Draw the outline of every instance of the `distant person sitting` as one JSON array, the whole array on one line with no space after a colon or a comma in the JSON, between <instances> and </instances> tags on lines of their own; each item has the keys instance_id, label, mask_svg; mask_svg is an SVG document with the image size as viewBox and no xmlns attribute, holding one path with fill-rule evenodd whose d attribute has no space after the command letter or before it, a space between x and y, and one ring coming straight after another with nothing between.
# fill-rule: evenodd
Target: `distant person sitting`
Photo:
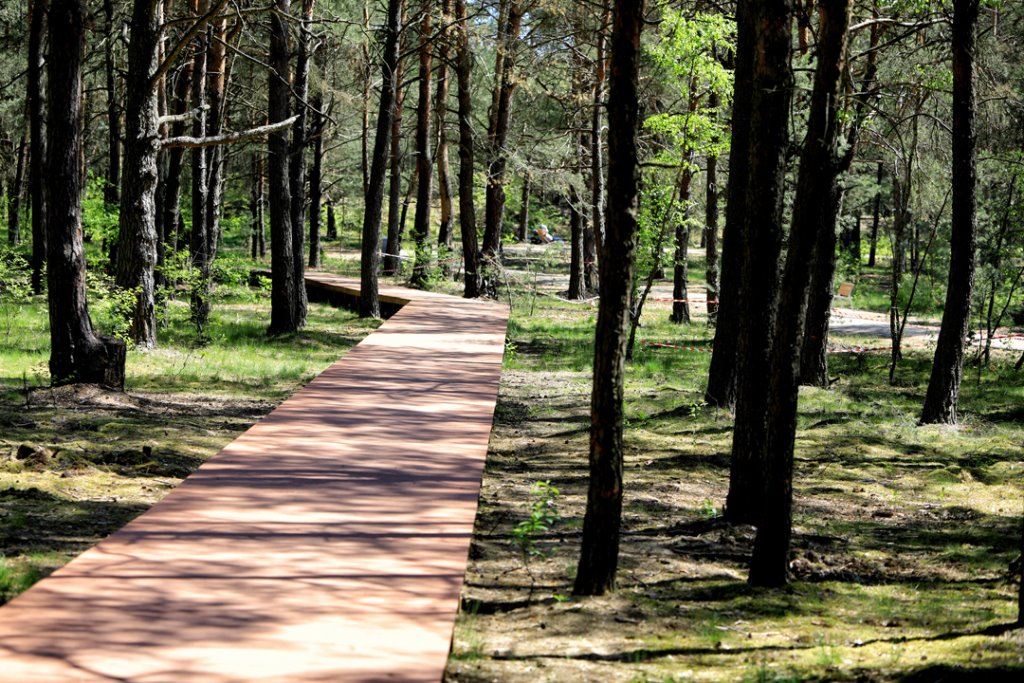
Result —
<instances>
[{"instance_id":1,"label":"distant person sitting","mask_svg":"<svg viewBox=\"0 0 1024 683\"><path fill-rule=\"evenodd\" d=\"M542 223L534 232L531 242L535 244L547 244L553 242L564 242L563 238L551 234L547 226Z\"/></svg>"}]
</instances>

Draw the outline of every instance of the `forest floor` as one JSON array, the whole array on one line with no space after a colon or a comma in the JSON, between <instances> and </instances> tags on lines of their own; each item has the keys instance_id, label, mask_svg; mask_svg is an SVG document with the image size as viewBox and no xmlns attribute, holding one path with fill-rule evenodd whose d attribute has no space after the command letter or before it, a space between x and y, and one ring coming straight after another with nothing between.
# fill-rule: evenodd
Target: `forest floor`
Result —
<instances>
[{"instance_id":1,"label":"forest floor","mask_svg":"<svg viewBox=\"0 0 1024 683\"><path fill-rule=\"evenodd\" d=\"M796 459L793 585L785 590L751 589L745 581L754 528L726 526L720 515L728 484L731 414L707 408L702 401L708 354L640 345L628 368L625 495L618 591L602 598L572 597L586 492L592 335L597 303L565 303L557 257L532 256L550 261L542 278L518 266L505 366L465 589L446 679L451 682L518 681L879 681L1020 680L1024 672L1024 632L1008 626L1016 619L1016 590L1008 567L1019 554L1024 474L1024 376L1011 370L1017 354L997 351L990 370L968 369L961 400L963 423L955 428L916 425L930 362L930 349L909 348L891 387L887 381L888 353L831 355L832 389L802 389ZM670 303L649 303L638 338L697 348L710 348L713 334L700 318L683 327L667 323ZM855 329L852 336L835 335L838 345L879 345L878 338ZM538 508L557 518L547 531L528 524Z\"/></svg>"}]
</instances>

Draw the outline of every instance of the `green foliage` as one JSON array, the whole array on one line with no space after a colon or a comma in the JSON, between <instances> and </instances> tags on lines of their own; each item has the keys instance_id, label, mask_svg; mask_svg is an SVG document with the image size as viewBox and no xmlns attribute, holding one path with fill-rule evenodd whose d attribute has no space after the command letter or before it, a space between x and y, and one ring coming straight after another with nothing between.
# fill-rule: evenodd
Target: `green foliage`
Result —
<instances>
[{"instance_id":1,"label":"green foliage","mask_svg":"<svg viewBox=\"0 0 1024 683\"><path fill-rule=\"evenodd\" d=\"M125 289L117 287L111 278L101 271L91 269L86 271L86 281L91 315L97 327L106 334L122 340L132 349L133 343L130 334L131 318L139 292L139 288Z\"/></svg>"},{"instance_id":2,"label":"green foliage","mask_svg":"<svg viewBox=\"0 0 1024 683\"><path fill-rule=\"evenodd\" d=\"M106 243L116 239L119 231L119 214L118 207L108 204L103 197L106 180L90 173L87 183L85 195L82 201L82 220L84 233L92 239Z\"/></svg>"},{"instance_id":3,"label":"green foliage","mask_svg":"<svg viewBox=\"0 0 1024 683\"><path fill-rule=\"evenodd\" d=\"M561 519L558 511L557 500L561 492L548 481L534 483L530 494L535 498L531 504L529 518L520 522L513 531L513 535L524 557L547 557L548 553L537 548L537 539L538 535L547 531Z\"/></svg>"},{"instance_id":4,"label":"green foliage","mask_svg":"<svg viewBox=\"0 0 1024 683\"><path fill-rule=\"evenodd\" d=\"M8 247L4 246L0 248L0 324L3 328L5 336L10 336L13 322L20 312L25 298L31 294L30 280L27 261L21 255Z\"/></svg>"}]
</instances>

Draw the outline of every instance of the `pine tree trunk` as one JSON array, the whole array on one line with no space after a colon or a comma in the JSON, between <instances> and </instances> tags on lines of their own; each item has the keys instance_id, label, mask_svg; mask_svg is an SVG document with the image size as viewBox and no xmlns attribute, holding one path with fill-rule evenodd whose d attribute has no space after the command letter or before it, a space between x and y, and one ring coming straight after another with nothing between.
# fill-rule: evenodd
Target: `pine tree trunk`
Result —
<instances>
[{"instance_id":1,"label":"pine tree trunk","mask_svg":"<svg viewBox=\"0 0 1024 683\"><path fill-rule=\"evenodd\" d=\"M404 62L400 60L397 66L395 101L391 125L389 160L388 212L387 221L386 246L383 257L383 271L385 275L394 276L401 270L401 253L405 224L402 214L401 193L402 168L404 163L402 128L405 90L402 86L404 78ZM404 24L406 4L403 0L400 6L399 24Z\"/></svg>"},{"instance_id":2,"label":"pine tree trunk","mask_svg":"<svg viewBox=\"0 0 1024 683\"><path fill-rule=\"evenodd\" d=\"M682 208L680 220L675 227L674 244L673 285L673 299L672 310L670 321L677 324L688 324L690 320L690 310L687 302L688 296L688 252L690 235L689 218L692 180L693 174L688 168L682 171L679 184L679 203ZM692 163L692 159L687 159L687 166Z\"/></svg>"},{"instance_id":3,"label":"pine tree trunk","mask_svg":"<svg viewBox=\"0 0 1024 683\"><path fill-rule=\"evenodd\" d=\"M639 200L639 184L637 139L640 36L644 21L644 1L616 0L612 38L611 74L608 113L609 130L607 231L600 263L602 290L597 323L591 412L590 475L580 559L573 590L576 595L599 595L615 589L622 505L624 367L635 253L636 216Z\"/></svg>"},{"instance_id":4,"label":"pine tree trunk","mask_svg":"<svg viewBox=\"0 0 1024 683\"><path fill-rule=\"evenodd\" d=\"M570 267L568 292L567 299L572 300L580 300L584 298L586 292L584 276L584 257L582 204L582 199L579 191L575 185L570 185L568 199L570 214Z\"/></svg>"},{"instance_id":5,"label":"pine tree trunk","mask_svg":"<svg viewBox=\"0 0 1024 683\"><path fill-rule=\"evenodd\" d=\"M957 421L957 409L970 321L972 291L974 282L977 221L977 152L975 76L974 56L976 45L976 30L979 11L979 0L955 0L953 26L953 148L951 261L943 317L921 419L924 424L944 423L954 425Z\"/></svg>"},{"instance_id":6,"label":"pine tree trunk","mask_svg":"<svg viewBox=\"0 0 1024 683\"><path fill-rule=\"evenodd\" d=\"M774 336L780 256L783 233L783 207L789 110L792 93L792 75L789 67L793 0L763 0L752 9L756 40L748 165L744 212L742 277L739 289L741 316L736 327L739 339L736 357L736 399L735 420L730 467L730 482L725 515L731 523L757 524L764 512L764 489L766 434L766 414L770 400L769 363L772 340Z\"/></svg>"},{"instance_id":7,"label":"pine tree trunk","mask_svg":"<svg viewBox=\"0 0 1024 683\"><path fill-rule=\"evenodd\" d=\"M390 143L392 118L394 114L397 84L395 76L398 68L400 16L401 0L388 0L387 26L384 41L384 52L382 64L383 79L370 177L369 190L366 196L362 234L360 313L362 317L380 318L380 309L378 287L378 274L380 242L380 227L387 154Z\"/></svg>"},{"instance_id":8,"label":"pine tree trunk","mask_svg":"<svg viewBox=\"0 0 1024 683\"><path fill-rule=\"evenodd\" d=\"M34 294L43 293L45 278L45 263L47 255L47 207L44 198L44 164L47 159L45 121L47 114L44 106L43 67L43 42L47 31L49 0L29 0L29 18L27 92L30 137L29 170L29 190L31 201L32 245L31 262L31 286Z\"/></svg>"},{"instance_id":9,"label":"pine tree trunk","mask_svg":"<svg viewBox=\"0 0 1024 683\"><path fill-rule=\"evenodd\" d=\"M606 38L610 23L611 11L610 0L604 0L600 23L595 40L596 48L590 142L591 146L591 180L592 226L595 242L595 252L594 281L590 285L595 292L599 290L597 258L603 250L606 190L605 184L604 144L602 132L602 112L605 106L605 82L606 78L607 44Z\"/></svg>"},{"instance_id":10,"label":"pine tree trunk","mask_svg":"<svg viewBox=\"0 0 1024 683\"><path fill-rule=\"evenodd\" d=\"M292 83L295 99L295 113L299 116L292 128L293 135L291 144L289 162L289 177L291 196L291 221L292 227L294 280L296 296L294 302L296 309L294 315L299 327L306 326L308 301L305 283L305 262L306 167L305 156L308 143L308 118L309 70L312 57L311 26L315 0L302 0L301 11L298 24L298 51Z\"/></svg>"},{"instance_id":11,"label":"pine tree trunk","mask_svg":"<svg viewBox=\"0 0 1024 683\"><path fill-rule=\"evenodd\" d=\"M121 142L120 115L116 87L116 68L114 54L116 27L114 23L114 0L103 0L103 10L106 23L106 35L104 59L106 82L108 133L108 164L106 182L104 189L105 201L111 205L119 204L121 157ZM147 3L152 6L146 9L154 13L159 9L162 15L162 8L157 8L154 3ZM138 8L140 3L136 2L133 12L133 21ZM132 65L129 63L129 73Z\"/></svg>"},{"instance_id":12,"label":"pine tree trunk","mask_svg":"<svg viewBox=\"0 0 1024 683\"><path fill-rule=\"evenodd\" d=\"M268 155L267 159L271 244L271 321L268 333L272 335L292 333L300 330L301 322L297 316L297 284L295 280L295 259L302 260L302 254L294 252L289 166L290 150L287 130L278 130L268 135ZM271 14L268 96L268 124L289 119L292 96L289 80L290 70L289 32L286 18L290 13L291 0L275 0L277 11Z\"/></svg>"},{"instance_id":13,"label":"pine tree trunk","mask_svg":"<svg viewBox=\"0 0 1024 683\"><path fill-rule=\"evenodd\" d=\"M328 196L327 203L327 224L326 228L328 240L337 240L338 236L334 205L333 200Z\"/></svg>"},{"instance_id":14,"label":"pine tree trunk","mask_svg":"<svg viewBox=\"0 0 1024 683\"><path fill-rule=\"evenodd\" d=\"M456 63L458 99L459 141L459 212L460 230L463 247L464 275L465 280L464 297L477 298L482 294L482 283L480 269L480 251L477 233L476 216L473 193L474 187L474 139L472 115L472 93L471 89L472 57L469 47L469 26L465 0L454 0L455 18L458 26Z\"/></svg>"},{"instance_id":15,"label":"pine tree trunk","mask_svg":"<svg viewBox=\"0 0 1024 683\"><path fill-rule=\"evenodd\" d=\"M708 156L705 182L705 224L703 234L705 253L706 293L708 324L714 326L717 322L718 300L719 292L718 226L719 211L718 206L718 156ZM718 105L718 96L712 93L709 106L716 109Z\"/></svg>"},{"instance_id":16,"label":"pine tree trunk","mask_svg":"<svg viewBox=\"0 0 1024 683\"><path fill-rule=\"evenodd\" d=\"M18 150L15 175L10 185L8 197L8 243L12 246L17 246L21 240L22 199L24 195L26 158L29 153L29 147L27 135L23 134Z\"/></svg>"},{"instance_id":17,"label":"pine tree trunk","mask_svg":"<svg viewBox=\"0 0 1024 683\"><path fill-rule=\"evenodd\" d=\"M126 350L123 341L98 336L94 333L88 312L85 281L86 265L82 240L81 201L83 192L82 159L82 72L87 14L85 0L53 0L49 13L49 23L52 33L61 38L52 42L47 66L49 85L45 198L50 211L47 222L48 235L47 274L51 351L49 367L53 384L94 383L120 390L124 387Z\"/></svg>"},{"instance_id":18,"label":"pine tree trunk","mask_svg":"<svg viewBox=\"0 0 1024 683\"><path fill-rule=\"evenodd\" d=\"M880 221L882 196L881 186L884 176L884 166L882 162L877 162L877 181L879 188L876 192L873 205L872 226L870 236L870 249L869 253L868 266L873 268L876 264L876 252L878 233Z\"/></svg>"},{"instance_id":19,"label":"pine tree trunk","mask_svg":"<svg viewBox=\"0 0 1024 683\"><path fill-rule=\"evenodd\" d=\"M323 145L325 118L322 113L323 102L321 94L317 94L312 100L311 105L314 110L314 122L313 157L309 177L310 208L309 213L309 259L308 264L310 268L317 268L321 267L320 256L320 225L322 198L322 173Z\"/></svg>"},{"instance_id":20,"label":"pine tree trunk","mask_svg":"<svg viewBox=\"0 0 1024 683\"><path fill-rule=\"evenodd\" d=\"M433 169L433 147L431 137L432 111L431 73L432 69L432 0L422 0L421 5L417 119L416 140L416 162L418 179L416 208L413 229L413 236L415 244L415 260L410 284L415 287L424 287L428 279L431 256L427 242L430 228Z\"/></svg>"},{"instance_id":21,"label":"pine tree trunk","mask_svg":"<svg viewBox=\"0 0 1024 683\"><path fill-rule=\"evenodd\" d=\"M777 587L788 583L789 554L792 531L792 483L801 357L800 352L812 273L806 266L821 243L817 236L825 231L831 234L831 254L835 252L834 211L842 194L839 178L841 162L837 155L840 127L839 117L841 76L844 72L851 0L819 0L820 24L817 45L817 63L808 119L808 130L801 155L791 229L778 306L778 318L770 346L769 393L771 400L767 401L767 437L764 452L765 471L764 503L752 556L749 581L752 585ZM787 10L780 8L771 26L778 28L777 47L767 54L778 54L778 65L789 64L788 54L783 61L781 43L788 38L789 21L780 16ZM781 189L784 179L780 173L778 180Z\"/></svg>"},{"instance_id":22,"label":"pine tree trunk","mask_svg":"<svg viewBox=\"0 0 1024 683\"><path fill-rule=\"evenodd\" d=\"M132 12L126 83L124 168L115 282L120 289L134 291L135 301L131 315L130 336L139 348L152 348L156 343L155 286L154 275L157 253L156 204L155 197L158 179L159 119L157 90L151 80L158 66L158 51L163 21L162 4L141 0L135 0Z\"/></svg>"},{"instance_id":23,"label":"pine tree trunk","mask_svg":"<svg viewBox=\"0 0 1024 683\"><path fill-rule=\"evenodd\" d=\"M736 402L737 369L737 349L741 318L745 315L748 303L740 297L740 284L744 277L743 260L746 238L744 230L751 136L755 30L753 19L754 2L742 1L737 4L737 44L736 48L732 124L732 140L730 148L725 223L722 240L722 250L717 323L705 399L709 405L720 407L732 407Z\"/></svg>"},{"instance_id":24,"label":"pine tree trunk","mask_svg":"<svg viewBox=\"0 0 1024 683\"><path fill-rule=\"evenodd\" d=\"M440 202L440 220L438 236L438 249L441 259L440 268L445 277L450 277L452 272L451 260L454 243L454 228L453 193L449 158L447 125L449 82L449 60L452 31L450 25L452 18L451 0L442 0L442 20L445 24L439 44L435 109L435 119L437 142L436 160L439 198Z\"/></svg>"},{"instance_id":25,"label":"pine tree trunk","mask_svg":"<svg viewBox=\"0 0 1024 683\"><path fill-rule=\"evenodd\" d=\"M209 157L206 148L196 148L191 150L191 212L192 222L189 238L189 244L192 266L199 274L190 291L191 320L202 338L205 333L205 327L209 318L209 277L211 256L207 251L210 227L208 223ZM194 51L192 75L192 101L198 106L207 102L207 70L210 39L209 30L204 30L197 36ZM206 137L207 131L208 109L196 113L192 128L192 135L197 138ZM193 16L200 17L208 10L208 0L193 0Z\"/></svg>"},{"instance_id":26,"label":"pine tree trunk","mask_svg":"<svg viewBox=\"0 0 1024 683\"><path fill-rule=\"evenodd\" d=\"M167 165L161 209L163 213L164 236L166 248L177 250L180 235L178 230L181 220L181 193L184 147L172 147L165 150ZM172 113L179 116L188 112L190 86L192 82L193 62L186 62L178 75L174 88L174 101ZM176 120L171 126L171 137L182 137L186 130L186 121Z\"/></svg>"},{"instance_id":27,"label":"pine tree trunk","mask_svg":"<svg viewBox=\"0 0 1024 683\"><path fill-rule=\"evenodd\" d=\"M521 205L518 223L517 238L519 242L527 242L529 235L531 187L531 180L529 174L524 174L522 181L521 200Z\"/></svg>"},{"instance_id":28,"label":"pine tree trunk","mask_svg":"<svg viewBox=\"0 0 1024 683\"><path fill-rule=\"evenodd\" d=\"M261 159L257 151L253 151L251 159L251 166L252 172L250 202L251 225L250 250L251 258L255 260L260 256L259 246L261 241L261 235L264 231L263 218L263 176Z\"/></svg>"},{"instance_id":29,"label":"pine tree trunk","mask_svg":"<svg viewBox=\"0 0 1024 683\"><path fill-rule=\"evenodd\" d=\"M370 53L370 27L369 0L363 0L362 15L362 25L364 40L361 45L363 78L362 83L362 99L363 105L361 115L361 152L360 163L364 201L369 197L370 173L369 139L370 129L370 109L372 85L372 63Z\"/></svg>"}]
</instances>

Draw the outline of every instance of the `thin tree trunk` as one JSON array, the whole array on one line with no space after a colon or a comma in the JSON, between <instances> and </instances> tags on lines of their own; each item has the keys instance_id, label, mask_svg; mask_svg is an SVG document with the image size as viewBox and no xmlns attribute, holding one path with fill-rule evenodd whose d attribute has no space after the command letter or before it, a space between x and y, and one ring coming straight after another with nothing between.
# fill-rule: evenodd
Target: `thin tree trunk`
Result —
<instances>
[{"instance_id":1,"label":"thin tree trunk","mask_svg":"<svg viewBox=\"0 0 1024 683\"><path fill-rule=\"evenodd\" d=\"M440 220L438 236L438 250L441 257L441 270L445 277L450 277L452 271L450 258L454 243L454 226L453 193L449 158L447 125L449 82L449 71L448 67L452 34L451 22L452 18L452 0L442 0L442 21L445 25L439 44L435 109L437 145L436 159L439 197L440 203Z\"/></svg>"},{"instance_id":2,"label":"thin tree trunk","mask_svg":"<svg viewBox=\"0 0 1024 683\"><path fill-rule=\"evenodd\" d=\"M265 184L264 165L263 157L256 151L252 152L252 170L253 174L250 206L253 221L252 226L252 234L251 255L253 259L264 258L265 254L265 217L264 212L266 199L264 188Z\"/></svg>"},{"instance_id":3,"label":"thin tree trunk","mask_svg":"<svg viewBox=\"0 0 1024 683\"><path fill-rule=\"evenodd\" d=\"M465 0L454 0L455 18L458 26L456 63L458 99L459 141L459 217L463 251L465 287L463 295L467 298L478 298L482 292L482 282L480 268L480 253L476 223L476 214L473 194L474 188L474 138L472 116L472 93L471 89L472 57L469 48L469 26Z\"/></svg>"},{"instance_id":4,"label":"thin tree trunk","mask_svg":"<svg viewBox=\"0 0 1024 683\"><path fill-rule=\"evenodd\" d=\"M680 219L675 227L674 244L673 285L673 299L672 310L670 321L677 324L687 324L691 321L688 301L688 253L690 234L689 220L691 197L691 190L693 174L689 169L692 159L685 161L687 167L681 173L678 191L678 198L681 209Z\"/></svg>"},{"instance_id":5,"label":"thin tree trunk","mask_svg":"<svg viewBox=\"0 0 1024 683\"><path fill-rule=\"evenodd\" d=\"M321 95L317 94L311 102L314 112L313 130L315 131L313 141L313 157L309 177L309 192L310 198L309 221L309 259L308 264L310 268L317 268L321 267L320 254L320 225L322 197L322 174L323 144L325 121L322 111L323 104Z\"/></svg>"},{"instance_id":6,"label":"thin tree trunk","mask_svg":"<svg viewBox=\"0 0 1024 683\"><path fill-rule=\"evenodd\" d=\"M372 84L372 64L370 54L370 27L369 0L364 0L362 10L362 26L364 39L361 45L363 77L361 132L361 154L360 163L364 201L369 195L369 180L370 168L369 145L370 123L370 108Z\"/></svg>"},{"instance_id":7,"label":"thin tree trunk","mask_svg":"<svg viewBox=\"0 0 1024 683\"><path fill-rule=\"evenodd\" d=\"M47 222L48 237L47 274L51 349L49 368L53 384L95 383L122 390L124 385L126 348L121 340L96 336L88 312L85 281L86 265L82 240L81 201L83 191L82 106L82 72L87 14L85 0L53 0L48 17L51 31L61 39L52 41L48 63L49 100L48 107L45 199L50 210Z\"/></svg>"},{"instance_id":8,"label":"thin tree trunk","mask_svg":"<svg viewBox=\"0 0 1024 683\"><path fill-rule=\"evenodd\" d=\"M718 156L708 156L705 183L705 222L703 239L705 247L706 293L708 324L713 325L717 324L717 319L719 288L718 233L718 220L719 216L718 201L719 194L718 187ZM717 109L718 103L718 95L711 93L709 104L713 109Z\"/></svg>"},{"instance_id":9,"label":"thin tree trunk","mask_svg":"<svg viewBox=\"0 0 1024 683\"><path fill-rule=\"evenodd\" d=\"M581 194L575 184L570 184L568 201L570 213L570 265L568 295L569 300L580 300L584 298L586 293L583 262L584 258L582 202Z\"/></svg>"},{"instance_id":10,"label":"thin tree trunk","mask_svg":"<svg viewBox=\"0 0 1024 683\"><path fill-rule=\"evenodd\" d=\"M293 249L293 262L296 297L294 303L296 308L295 317L300 328L306 324L308 304L305 282L305 253L306 167L305 157L308 144L308 115L309 71L313 53L311 37L311 23L316 0L302 0L298 29L298 51L292 83L296 102L294 111L299 117L294 125L289 160L289 176L291 195L291 214Z\"/></svg>"},{"instance_id":11,"label":"thin tree trunk","mask_svg":"<svg viewBox=\"0 0 1024 683\"><path fill-rule=\"evenodd\" d=\"M506 173L508 157L508 141L512 99L516 87L515 66L515 56L524 9L522 0L503 0L503 5L507 5L507 18L505 23L499 27L499 42L496 61L495 83L488 135L488 161L487 184L485 192L485 224L483 242L483 259L491 271L496 268L500 248L504 214ZM488 272L484 279L484 289L490 296L495 294L497 283L494 272Z\"/></svg>"},{"instance_id":12,"label":"thin tree trunk","mask_svg":"<svg viewBox=\"0 0 1024 683\"><path fill-rule=\"evenodd\" d=\"M774 337L780 256L783 233L783 207L789 110L792 92L792 75L789 67L793 10L792 0L765 0L754 5L752 18L756 39L750 138L745 206L742 278L739 291L741 316L737 328L739 339L736 357L736 376L743 380L736 383L736 414L730 466L730 483L726 506L726 518L733 523L757 524L764 512L764 477L766 438L766 414L771 397L769 379L771 342Z\"/></svg>"},{"instance_id":13,"label":"thin tree trunk","mask_svg":"<svg viewBox=\"0 0 1024 683\"><path fill-rule=\"evenodd\" d=\"M199 275L193 283L190 294L192 320L201 338L205 334L204 330L209 317L209 284L206 280L210 271L210 255L207 251L210 227L208 223L209 157L205 148L194 148L191 152L191 207L192 223L189 237L192 268L198 271ZM192 100L198 108L207 102L207 68L209 53L209 30L204 30L196 37L192 74ZM208 110L202 109L196 113L192 128L192 135L197 138L204 138L207 133ZM208 0L193 0L193 16L202 16L208 9Z\"/></svg>"},{"instance_id":14,"label":"thin tree trunk","mask_svg":"<svg viewBox=\"0 0 1024 683\"><path fill-rule=\"evenodd\" d=\"M166 150L167 160L167 169L164 186L162 207L163 215L162 222L164 226L166 248L176 250L180 235L177 234L181 216L181 191L184 148L172 147ZM190 86L192 82L193 62L187 62L178 74L175 88L173 114L180 117L188 111ZM182 137L185 133L187 123L182 119L176 119L171 128L171 137Z\"/></svg>"},{"instance_id":15,"label":"thin tree trunk","mask_svg":"<svg viewBox=\"0 0 1024 683\"><path fill-rule=\"evenodd\" d=\"M289 166L290 152L287 130L278 130L268 135L268 192L270 215L272 288L271 293L271 321L268 333L273 335L297 332L301 326L296 303L300 284L295 281L295 259L302 260L302 254L294 252ZM271 16L268 97L268 123L275 123L289 119L292 96L289 79L290 71L290 54L287 18L290 14L291 0L275 0L276 10Z\"/></svg>"},{"instance_id":16,"label":"thin tree trunk","mask_svg":"<svg viewBox=\"0 0 1024 683\"><path fill-rule=\"evenodd\" d=\"M596 245L595 251L598 256L603 250L603 243L605 231L605 185L604 148L602 129L602 111L605 106L605 82L606 78L607 44L606 36L609 29L611 13L611 0L604 0L600 23L596 36L595 74L593 88L593 106L591 116L591 179L592 227ZM598 275L599 270L595 262L594 281L591 285L595 292L599 289Z\"/></svg>"},{"instance_id":17,"label":"thin tree trunk","mask_svg":"<svg viewBox=\"0 0 1024 683\"><path fill-rule=\"evenodd\" d=\"M753 19L754 2L742 1L737 4L737 44L736 48L732 124L732 139L730 148L725 227L723 232L718 315L705 399L709 405L720 407L732 407L736 400L737 354L740 324L748 303L740 298L740 286L744 276L743 255L746 239L744 227L747 211L746 204L751 136L755 30Z\"/></svg>"},{"instance_id":18,"label":"thin tree trunk","mask_svg":"<svg viewBox=\"0 0 1024 683\"><path fill-rule=\"evenodd\" d=\"M142 348L152 348L156 343L155 286L154 276L157 254L157 240L155 195L158 180L159 118L157 89L151 80L158 66L158 51L163 21L162 3L145 0L135 0L132 12L126 83L124 173L122 191L115 282L119 288L134 292L134 301L129 334L136 345Z\"/></svg>"},{"instance_id":19,"label":"thin tree trunk","mask_svg":"<svg viewBox=\"0 0 1024 683\"><path fill-rule=\"evenodd\" d=\"M593 224L591 219L592 211L588 203L588 198L594 182L590 177L592 170L592 165L589 156L593 150L589 130L585 129L580 132L580 171L583 191L580 195L580 203L583 243L583 268L585 292L590 293L598 292L599 279L597 271L597 241Z\"/></svg>"},{"instance_id":20,"label":"thin tree trunk","mask_svg":"<svg viewBox=\"0 0 1024 683\"><path fill-rule=\"evenodd\" d=\"M832 233L832 254L835 250L834 214L843 192L838 181L843 162L837 153L841 125L839 121L841 76L844 72L851 0L819 0L820 24L817 45L818 58L808 120L808 129L801 156L786 261L779 298L777 323L770 346L769 399L767 403L767 437L763 454L765 465L764 507L761 512L751 563L749 580L752 585L777 587L788 583L789 554L792 531L792 485L802 338L812 273L807 267L816 247L821 245L817 234L824 232ZM789 22L779 17L772 23L779 27L778 44L779 64L788 64L788 54L783 62L781 43L788 40ZM778 179L781 188L783 178L780 172Z\"/></svg>"},{"instance_id":21,"label":"thin tree trunk","mask_svg":"<svg viewBox=\"0 0 1024 683\"><path fill-rule=\"evenodd\" d=\"M609 177L606 225L607 232L600 265L602 292L597 322L591 411L590 476L580 559L573 590L576 595L599 595L615 589L622 505L624 368L635 253L636 216L639 200L638 152L636 134L639 116L638 95L639 86L640 36L644 21L644 0L616 0L612 39L612 53L609 106Z\"/></svg>"},{"instance_id":22,"label":"thin tree trunk","mask_svg":"<svg viewBox=\"0 0 1024 683\"><path fill-rule=\"evenodd\" d=\"M327 203L327 240L337 240L338 236L334 205L333 200L328 196Z\"/></svg>"},{"instance_id":23,"label":"thin tree trunk","mask_svg":"<svg viewBox=\"0 0 1024 683\"><path fill-rule=\"evenodd\" d=\"M402 127L404 108L405 90L402 86L404 78L405 63L400 59L397 66L395 100L391 128L389 168L388 207L386 243L385 253L383 257L383 273L390 276L396 275L401 269L401 251L405 225L405 221L402 215L401 190L402 167L404 163ZM402 0L399 17L399 24L403 25L405 21L406 1ZM410 190L413 183L410 178Z\"/></svg>"},{"instance_id":24,"label":"thin tree trunk","mask_svg":"<svg viewBox=\"0 0 1024 683\"><path fill-rule=\"evenodd\" d=\"M383 79L370 177L369 190L366 197L362 235L360 313L362 317L380 318L378 279L380 229L387 150L390 144L392 118L394 114L397 84L396 79L399 51L400 11L402 0L388 0L387 26L384 41L384 52L382 64Z\"/></svg>"},{"instance_id":25,"label":"thin tree trunk","mask_svg":"<svg viewBox=\"0 0 1024 683\"><path fill-rule=\"evenodd\" d=\"M955 424L970 322L971 300L974 281L977 220L977 152L975 76L974 56L977 41L976 30L979 11L979 0L955 0L953 26L953 128L952 225L950 270L942 322L921 420L925 424L941 423Z\"/></svg>"},{"instance_id":26,"label":"thin tree trunk","mask_svg":"<svg viewBox=\"0 0 1024 683\"><path fill-rule=\"evenodd\" d=\"M877 164L877 178L878 188L875 195L873 206L872 226L870 236L870 247L868 263L868 267L875 267L876 263L876 251L882 200L881 184L884 178L884 165L880 160Z\"/></svg>"},{"instance_id":27,"label":"thin tree trunk","mask_svg":"<svg viewBox=\"0 0 1024 683\"><path fill-rule=\"evenodd\" d=\"M521 242L526 242L529 237L530 208L531 190L531 176L527 173L523 175L522 184L520 213L518 223L517 239Z\"/></svg>"},{"instance_id":28,"label":"thin tree trunk","mask_svg":"<svg viewBox=\"0 0 1024 683\"><path fill-rule=\"evenodd\" d=\"M421 7L418 85L419 86L416 137L416 161L418 181L417 201L413 229L413 236L415 244L415 260L410 284L415 287L424 287L427 281L431 255L427 242L430 228L432 185L433 149L431 138L432 110L431 91L432 51L432 0L422 0Z\"/></svg>"},{"instance_id":29,"label":"thin tree trunk","mask_svg":"<svg viewBox=\"0 0 1024 683\"><path fill-rule=\"evenodd\" d=\"M18 150L15 175L9 187L8 202L8 243L12 246L20 245L21 237L22 200L25 193L25 178L26 158L29 153L29 147L27 133L23 134Z\"/></svg>"},{"instance_id":30,"label":"thin tree trunk","mask_svg":"<svg viewBox=\"0 0 1024 683\"><path fill-rule=\"evenodd\" d=\"M106 25L104 60L106 82L108 133L108 164L106 182L104 189L105 201L111 205L117 205L119 201L121 159L121 139L120 116L116 86L115 41L117 28L114 23L114 0L103 0L103 9ZM152 6L151 11L155 12L157 8Z\"/></svg>"},{"instance_id":31,"label":"thin tree trunk","mask_svg":"<svg viewBox=\"0 0 1024 683\"><path fill-rule=\"evenodd\" d=\"M36 295L44 291L44 275L47 252L47 207L44 198L44 163L47 158L45 120L47 113L44 106L43 65L43 43L47 30L47 19L49 11L49 0L29 0L29 18L27 92L30 139L29 168L29 188L31 203L32 242L31 265L31 288Z\"/></svg>"}]
</instances>

